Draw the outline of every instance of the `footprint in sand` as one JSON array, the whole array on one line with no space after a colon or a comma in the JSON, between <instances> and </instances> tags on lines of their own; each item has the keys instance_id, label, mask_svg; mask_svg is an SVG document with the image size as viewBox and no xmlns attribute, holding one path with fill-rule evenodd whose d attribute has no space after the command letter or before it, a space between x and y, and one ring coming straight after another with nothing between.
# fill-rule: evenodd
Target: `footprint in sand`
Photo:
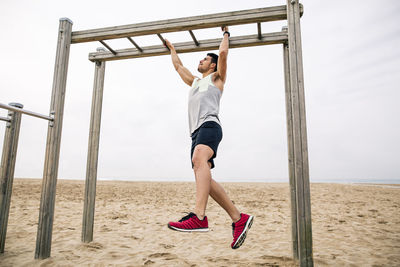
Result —
<instances>
[{"instance_id":1,"label":"footprint in sand","mask_svg":"<svg viewBox=\"0 0 400 267\"><path fill-rule=\"evenodd\" d=\"M164 243L161 244L159 245L166 249L170 249L176 246L172 245L173 244L162 244Z\"/></svg>"},{"instance_id":2,"label":"footprint in sand","mask_svg":"<svg viewBox=\"0 0 400 267\"><path fill-rule=\"evenodd\" d=\"M111 229L105 225L104 225L102 226L101 227L101 232L110 232L113 230Z\"/></svg>"},{"instance_id":3,"label":"footprint in sand","mask_svg":"<svg viewBox=\"0 0 400 267\"><path fill-rule=\"evenodd\" d=\"M176 254L168 253L151 253L153 254L149 254L146 258L143 258L144 264L145 265L150 265L155 264L158 266L189 266L193 267L197 265L193 264L192 264L185 260L179 258Z\"/></svg>"},{"instance_id":4,"label":"footprint in sand","mask_svg":"<svg viewBox=\"0 0 400 267\"><path fill-rule=\"evenodd\" d=\"M144 265L150 265L156 263L154 261L148 260L144 262Z\"/></svg>"},{"instance_id":5,"label":"footprint in sand","mask_svg":"<svg viewBox=\"0 0 400 267\"><path fill-rule=\"evenodd\" d=\"M282 266L280 265L289 266L296 266L294 261L291 258L283 256L278 256L264 255L258 258L262 259L260 264L261 264L269 266Z\"/></svg>"},{"instance_id":6,"label":"footprint in sand","mask_svg":"<svg viewBox=\"0 0 400 267\"><path fill-rule=\"evenodd\" d=\"M165 260L173 260L178 258L177 255L169 253L153 253L148 256L148 258L156 259L157 258L161 258Z\"/></svg>"},{"instance_id":7,"label":"footprint in sand","mask_svg":"<svg viewBox=\"0 0 400 267\"><path fill-rule=\"evenodd\" d=\"M104 248L105 247L101 244L96 242L92 242L88 243L85 243L82 245L92 251L94 251L99 250Z\"/></svg>"}]
</instances>

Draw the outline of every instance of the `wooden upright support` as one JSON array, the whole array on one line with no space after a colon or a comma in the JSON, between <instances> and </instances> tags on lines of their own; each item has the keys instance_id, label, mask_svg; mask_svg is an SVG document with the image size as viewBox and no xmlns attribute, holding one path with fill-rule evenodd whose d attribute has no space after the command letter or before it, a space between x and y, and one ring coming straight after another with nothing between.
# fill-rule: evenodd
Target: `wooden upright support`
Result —
<instances>
[{"instance_id":1,"label":"wooden upright support","mask_svg":"<svg viewBox=\"0 0 400 267\"><path fill-rule=\"evenodd\" d=\"M3 149L1 162L0 173L0 179L1 183L0 192L0 253L4 253L5 243L8 221L10 204L14 174L17 151L20 127L21 119L21 113L14 111L8 111L8 117L10 120L7 124L4 137ZM18 108L23 108L23 104L13 103L8 104Z\"/></svg>"},{"instance_id":2,"label":"wooden upright support","mask_svg":"<svg viewBox=\"0 0 400 267\"><path fill-rule=\"evenodd\" d=\"M91 242L93 239L93 231L95 207L97 173L99 146L102 105L104 83L105 67L105 62L95 62L95 74L92 101L89 140L87 163L86 180L84 202L82 230L81 238L82 242ZM96 51L103 51L105 50L100 48Z\"/></svg>"},{"instance_id":3,"label":"wooden upright support","mask_svg":"<svg viewBox=\"0 0 400 267\"><path fill-rule=\"evenodd\" d=\"M54 121L49 122L46 149L43 177L39 216L38 230L36 243L35 258L43 259L50 257L51 250L52 232L53 225L57 178L62 127L66 84L72 28L72 21L66 18L61 18L59 24L59 30L55 65L51 101L50 110L50 114L54 116Z\"/></svg>"},{"instance_id":4,"label":"wooden upright support","mask_svg":"<svg viewBox=\"0 0 400 267\"><path fill-rule=\"evenodd\" d=\"M289 56L288 45L286 42L283 46L284 64L285 91L286 107L287 129L288 156L289 182L290 188L291 210L292 241L293 254L293 258L297 261L299 257L298 252L298 240L297 217L296 190L295 171L294 161L293 134L293 117L291 96L290 75ZM287 31L287 27L285 27L281 30Z\"/></svg>"},{"instance_id":5,"label":"wooden upright support","mask_svg":"<svg viewBox=\"0 0 400 267\"><path fill-rule=\"evenodd\" d=\"M294 178L295 182L297 213L298 250L300 266L313 266L312 239L311 212L309 176L308 156L305 105L303 74L302 52L301 45L300 18L300 9L298 0L287 0L288 34L288 47L290 87L290 98L292 115L293 147Z\"/></svg>"}]
</instances>

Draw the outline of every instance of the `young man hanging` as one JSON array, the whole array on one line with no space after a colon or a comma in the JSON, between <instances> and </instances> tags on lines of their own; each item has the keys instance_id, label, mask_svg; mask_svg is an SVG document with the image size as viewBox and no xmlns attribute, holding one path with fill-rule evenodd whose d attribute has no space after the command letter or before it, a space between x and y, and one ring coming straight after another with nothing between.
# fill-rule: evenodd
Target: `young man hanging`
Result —
<instances>
[{"instance_id":1,"label":"young man hanging","mask_svg":"<svg viewBox=\"0 0 400 267\"><path fill-rule=\"evenodd\" d=\"M209 195L228 213L232 220L233 236L232 248L237 249L242 245L246 237L247 232L251 226L253 221L253 216L239 212L221 185L214 180L211 175L211 169L214 168L214 159L217 155L218 146L222 138L222 130L219 118L219 107L220 101L226 80L227 66L227 60L229 45L229 38L230 34L227 27L222 27L223 34L223 38L219 48L219 56L213 53L208 53L206 57L199 62L198 71L202 74L202 78L194 76L188 69L184 67L176 52L174 47L167 39L164 44L170 49L173 66L185 83L190 86L188 111L189 115L189 125L192 142L191 153L192 167L194 171L196 183L196 202L194 210L177 222L169 222L168 227L174 230L186 232L191 232L195 231L202 232L208 231L208 220L205 214L208 198Z\"/></svg>"}]
</instances>

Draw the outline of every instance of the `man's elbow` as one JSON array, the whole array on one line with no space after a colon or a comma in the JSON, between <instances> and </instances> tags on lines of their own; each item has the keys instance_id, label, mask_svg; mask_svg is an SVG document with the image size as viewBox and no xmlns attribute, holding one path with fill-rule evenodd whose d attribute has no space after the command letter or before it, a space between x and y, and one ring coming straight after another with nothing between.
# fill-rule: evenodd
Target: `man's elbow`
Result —
<instances>
[{"instance_id":1,"label":"man's elbow","mask_svg":"<svg viewBox=\"0 0 400 267\"><path fill-rule=\"evenodd\" d=\"M225 49L221 49L219 52L219 57L222 58L226 58L228 54L228 49L227 48Z\"/></svg>"}]
</instances>

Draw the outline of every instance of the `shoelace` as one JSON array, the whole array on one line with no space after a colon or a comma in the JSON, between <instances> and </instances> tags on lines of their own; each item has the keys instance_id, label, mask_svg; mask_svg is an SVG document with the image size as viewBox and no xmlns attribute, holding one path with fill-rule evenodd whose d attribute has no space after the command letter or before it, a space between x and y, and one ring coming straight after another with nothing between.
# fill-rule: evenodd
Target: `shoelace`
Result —
<instances>
[{"instance_id":1,"label":"shoelace","mask_svg":"<svg viewBox=\"0 0 400 267\"><path fill-rule=\"evenodd\" d=\"M183 217L183 218L178 221L181 222L182 222L187 220L196 215L192 212L189 213L187 213L187 215Z\"/></svg>"}]
</instances>

